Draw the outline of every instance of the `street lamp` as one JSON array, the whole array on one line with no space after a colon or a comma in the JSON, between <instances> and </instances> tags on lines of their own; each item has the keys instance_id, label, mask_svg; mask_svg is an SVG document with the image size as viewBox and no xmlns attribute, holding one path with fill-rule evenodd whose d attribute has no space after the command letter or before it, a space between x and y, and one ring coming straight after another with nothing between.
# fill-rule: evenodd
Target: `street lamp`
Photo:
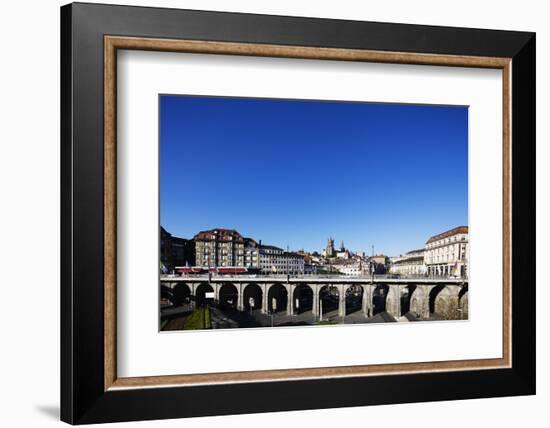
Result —
<instances>
[{"instance_id":1,"label":"street lamp","mask_svg":"<svg viewBox=\"0 0 550 428\"><path fill-rule=\"evenodd\" d=\"M286 262L286 267L287 279L289 276L289 246L287 243L287 247Z\"/></svg>"}]
</instances>

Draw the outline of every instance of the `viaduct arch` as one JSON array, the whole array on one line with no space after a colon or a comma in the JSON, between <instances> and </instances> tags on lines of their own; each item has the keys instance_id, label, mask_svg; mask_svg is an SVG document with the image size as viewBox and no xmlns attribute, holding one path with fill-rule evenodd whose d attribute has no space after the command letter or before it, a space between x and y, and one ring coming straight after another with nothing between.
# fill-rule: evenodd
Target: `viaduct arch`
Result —
<instances>
[{"instance_id":1,"label":"viaduct arch","mask_svg":"<svg viewBox=\"0 0 550 428\"><path fill-rule=\"evenodd\" d=\"M206 303L206 293L214 293L214 301L222 308L243 311L259 310L263 313L285 313L289 315L298 315L310 312L315 317L336 312L337 316L344 317L349 315L369 317L385 312L397 319L406 316L410 319L468 319L468 283L460 280L433 279L421 281L415 279L398 281L389 279L376 280L349 278L333 278L327 279L305 278L298 280L287 278L252 278L246 277L220 278L167 277L161 279L161 296L177 306L190 302L199 307Z\"/></svg>"}]
</instances>

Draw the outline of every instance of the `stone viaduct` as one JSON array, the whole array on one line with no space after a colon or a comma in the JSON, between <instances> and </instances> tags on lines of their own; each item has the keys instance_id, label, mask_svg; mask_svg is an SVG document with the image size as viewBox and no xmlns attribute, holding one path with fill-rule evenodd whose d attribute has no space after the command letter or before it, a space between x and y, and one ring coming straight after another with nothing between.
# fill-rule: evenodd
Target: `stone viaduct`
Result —
<instances>
[{"instance_id":1,"label":"stone viaduct","mask_svg":"<svg viewBox=\"0 0 550 428\"><path fill-rule=\"evenodd\" d=\"M408 314L418 319L438 318L443 319L468 319L468 280L452 278L402 278L396 279L373 277L348 277L336 276L332 277L244 276L161 276L161 295L169 299L177 305L187 302L200 306L206 301L207 292L219 306L244 311L259 310L264 314L283 311L290 315L311 311L315 317L337 309L339 317L360 311L367 318L386 311L396 319Z\"/></svg>"}]
</instances>

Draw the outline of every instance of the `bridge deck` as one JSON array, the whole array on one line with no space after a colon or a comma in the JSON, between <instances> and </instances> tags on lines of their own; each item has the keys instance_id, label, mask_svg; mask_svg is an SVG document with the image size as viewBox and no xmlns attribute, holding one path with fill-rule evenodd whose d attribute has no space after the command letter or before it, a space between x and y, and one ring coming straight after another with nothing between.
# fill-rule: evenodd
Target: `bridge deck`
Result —
<instances>
[{"instance_id":1,"label":"bridge deck","mask_svg":"<svg viewBox=\"0 0 550 428\"><path fill-rule=\"evenodd\" d=\"M344 283L357 283L364 284L368 283L393 284L467 284L469 280L462 278L439 278L435 277L407 278L397 278L361 276L293 276L287 277L286 275L272 276L236 275L211 276L205 275L179 276L161 275L160 282L219 282L248 283L252 282L257 283L327 283L331 284Z\"/></svg>"}]
</instances>

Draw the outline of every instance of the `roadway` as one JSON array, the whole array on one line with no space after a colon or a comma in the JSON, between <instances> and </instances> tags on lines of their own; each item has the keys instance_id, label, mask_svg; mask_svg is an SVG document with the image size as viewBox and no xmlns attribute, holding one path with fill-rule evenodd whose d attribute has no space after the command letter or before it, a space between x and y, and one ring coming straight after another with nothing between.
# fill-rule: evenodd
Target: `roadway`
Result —
<instances>
[{"instance_id":1,"label":"roadway","mask_svg":"<svg viewBox=\"0 0 550 428\"><path fill-rule=\"evenodd\" d=\"M314 316L311 311L304 312L299 314L289 315L284 311L277 312L273 314L263 314L259 309L251 311L240 311L233 309L221 309L213 305L210 309L212 329L252 328L256 327L287 326L295 326L316 325L320 321L319 317ZM387 312L383 312L369 318L365 318L361 311L356 311L343 317L339 316L337 310L333 310L323 314L322 321L328 324L332 323L337 324L358 324L388 322L396 322L396 319Z\"/></svg>"}]
</instances>

